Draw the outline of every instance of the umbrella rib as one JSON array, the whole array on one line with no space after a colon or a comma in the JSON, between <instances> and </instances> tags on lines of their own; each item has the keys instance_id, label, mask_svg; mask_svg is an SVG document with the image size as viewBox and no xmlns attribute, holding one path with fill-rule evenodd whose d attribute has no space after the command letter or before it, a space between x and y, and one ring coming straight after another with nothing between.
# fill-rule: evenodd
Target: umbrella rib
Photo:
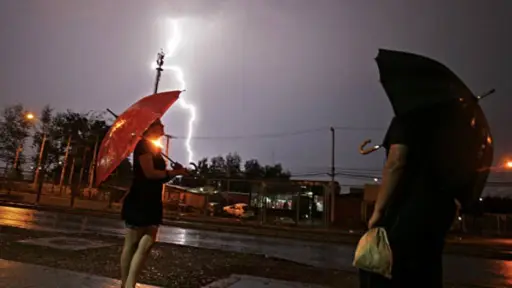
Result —
<instances>
[{"instance_id":1,"label":"umbrella rib","mask_svg":"<svg viewBox=\"0 0 512 288\"><path fill-rule=\"evenodd\" d=\"M495 93L496 90L494 88L485 93L479 96L477 96L477 99L480 100L487 97L488 96Z\"/></svg>"}]
</instances>

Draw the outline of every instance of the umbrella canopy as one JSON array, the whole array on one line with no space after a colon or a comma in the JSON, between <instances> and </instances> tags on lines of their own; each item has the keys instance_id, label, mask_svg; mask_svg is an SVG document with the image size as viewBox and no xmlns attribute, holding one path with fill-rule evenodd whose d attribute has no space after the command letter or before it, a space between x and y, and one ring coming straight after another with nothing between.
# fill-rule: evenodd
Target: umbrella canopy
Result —
<instances>
[{"instance_id":1,"label":"umbrella canopy","mask_svg":"<svg viewBox=\"0 0 512 288\"><path fill-rule=\"evenodd\" d=\"M389 98L396 115L402 115L412 110L456 98L462 98L467 101L471 100L476 101L477 99L465 84L452 71L442 64L427 57L405 52L380 49L376 61L378 65L380 76L380 80Z\"/></svg>"},{"instance_id":2,"label":"umbrella canopy","mask_svg":"<svg viewBox=\"0 0 512 288\"><path fill-rule=\"evenodd\" d=\"M464 206L468 207L480 197L489 174L493 159L493 141L487 120L478 102L479 98L475 96L463 82L452 71L442 64L426 57L409 53L381 49L376 59L379 68L381 82L388 96L397 117L401 117L409 128L407 133L414 134L417 139L422 139L423 143L418 146L424 151L423 156L430 158L435 177L443 188L454 195Z\"/></svg>"},{"instance_id":3,"label":"umbrella canopy","mask_svg":"<svg viewBox=\"0 0 512 288\"><path fill-rule=\"evenodd\" d=\"M135 103L119 116L113 124L103 140L99 149L96 171L96 185L98 185L103 181L115 170L118 165L132 153L136 145L141 138L146 129L157 119L161 117L170 107L174 103L178 100L181 91L171 91L151 95L143 98Z\"/></svg>"}]
</instances>

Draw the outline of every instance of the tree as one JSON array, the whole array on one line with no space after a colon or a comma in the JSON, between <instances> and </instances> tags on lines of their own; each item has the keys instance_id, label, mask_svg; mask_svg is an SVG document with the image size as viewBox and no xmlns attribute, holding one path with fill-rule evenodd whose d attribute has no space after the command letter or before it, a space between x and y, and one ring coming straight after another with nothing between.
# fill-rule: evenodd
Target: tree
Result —
<instances>
[{"instance_id":1,"label":"tree","mask_svg":"<svg viewBox=\"0 0 512 288\"><path fill-rule=\"evenodd\" d=\"M207 176L210 174L211 170L208 162L208 158L205 157L198 161L197 166L197 173L201 176Z\"/></svg>"},{"instance_id":2,"label":"tree","mask_svg":"<svg viewBox=\"0 0 512 288\"><path fill-rule=\"evenodd\" d=\"M69 110L67 111L58 113L52 117L51 123L49 126L48 139L45 148L48 158L46 167L55 175L54 180L58 182L63 168L65 151L69 137L71 137L71 145L68 157L68 164L75 160L75 165L67 165L65 175L69 175L72 172L78 175L72 177L78 177L81 182L88 178L89 169L93 158L94 147L96 142L100 143L110 127L102 117L104 115L97 115L89 113L79 113ZM44 118L44 112L41 117Z\"/></svg>"},{"instance_id":3,"label":"tree","mask_svg":"<svg viewBox=\"0 0 512 288\"><path fill-rule=\"evenodd\" d=\"M227 154L225 159L226 167L226 171L227 175L225 175L229 178L234 178L240 175L241 173L241 166L242 160L239 154L235 152L236 153L231 153Z\"/></svg>"},{"instance_id":4,"label":"tree","mask_svg":"<svg viewBox=\"0 0 512 288\"><path fill-rule=\"evenodd\" d=\"M275 179L289 179L291 176L289 172L285 171L284 172L281 164L276 164L274 165L266 165L264 168L264 178Z\"/></svg>"},{"instance_id":5,"label":"tree","mask_svg":"<svg viewBox=\"0 0 512 288\"><path fill-rule=\"evenodd\" d=\"M107 178L105 182L110 185L122 187L126 187L130 185L132 178L132 165L128 158L123 160L112 174Z\"/></svg>"},{"instance_id":6,"label":"tree","mask_svg":"<svg viewBox=\"0 0 512 288\"><path fill-rule=\"evenodd\" d=\"M0 160L4 162L6 165L13 165L16 158L18 159L16 165L18 169L22 169L19 167L24 163L23 146L26 139L29 135L31 124L29 120L24 116L28 113L21 104L14 105L4 108L0 122Z\"/></svg>"},{"instance_id":7,"label":"tree","mask_svg":"<svg viewBox=\"0 0 512 288\"><path fill-rule=\"evenodd\" d=\"M250 159L245 162L244 167L244 173L246 177L246 178L253 179L258 179L262 178L264 174L264 170L257 159Z\"/></svg>"},{"instance_id":8,"label":"tree","mask_svg":"<svg viewBox=\"0 0 512 288\"><path fill-rule=\"evenodd\" d=\"M211 174L215 177L224 177L226 176L227 168L226 162L223 156L220 155L215 157L211 158L210 168Z\"/></svg>"}]
</instances>

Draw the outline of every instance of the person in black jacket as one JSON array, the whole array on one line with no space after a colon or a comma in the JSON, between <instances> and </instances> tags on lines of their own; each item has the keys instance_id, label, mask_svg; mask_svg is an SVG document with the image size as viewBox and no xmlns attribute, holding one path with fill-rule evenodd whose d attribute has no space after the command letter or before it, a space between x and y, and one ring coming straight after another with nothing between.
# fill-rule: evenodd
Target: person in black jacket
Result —
<instances>
[{"instance_id":1,"label":"person in black jacket","mask_svg":"<svg viewBox=\"0 0 512 288\"><path fill-rule=\"evenodd\" d=\"M151 139L157 139L164 135L164 127L160 120L156 120L145 132L142 139L138 143L133 154L133 172L134 176L132 185L124 201L121 214L126 226L126 232L124 245L121 257L121 273L122 287L127 288L131 288L136 287L137 278L143 266L145 260L156 239L159 225L162 224L163 213L162 194L162 185L178 175L182 175L187 174L187 170L180 165L175 165L173 170L166 170L166 160L162 157L160 147L152 143Z\"/></svg>"},{"instance_id":2,"label":"person in black jacket","mask_svg":"<svg viewBox=\"0 0 512 288\"><path fill-rule=\"evenodd\" d=\"M442 270L442 255L445 237L455 217L455 200L452 192L445 190L439 176L440 159L439 144L444 140L439 138L443 127L448 121L434 121L432 115L439 117L443 106L434 106L402 116L398 116L393 119L386 134L383 145L387 152L387 159L383 171L383 176L373 214L368 224L369 228L382 227L386 230L393 255L392 280L376 274L360 271L360 287L370 288L377 287L381 288L392 287L439 288L443 287Z\"/></svg>"}]
</instances>

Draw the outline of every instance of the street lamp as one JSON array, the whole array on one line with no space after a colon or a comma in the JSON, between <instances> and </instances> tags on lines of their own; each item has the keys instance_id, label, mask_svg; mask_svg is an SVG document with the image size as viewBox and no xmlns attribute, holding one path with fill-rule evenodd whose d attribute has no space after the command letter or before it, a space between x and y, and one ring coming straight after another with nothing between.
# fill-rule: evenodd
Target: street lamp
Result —
<instances>
[{"instance_id":1,"label":"street lamp","mask_svg":"<svg viewBox=\"0 0 512 288\"><path fill-rule=\"evenodd\" d=\"M29 120L33 120L35 117L33 113L27 113L25 116L25 118Z\"/></svg>"},{"instance_id":2,"label":"street lamp","mask_svg":"<svg viewBox=\"0 0 512 288\"><path fill-rule=\"evenodd\" d=\"M505 168L510 169L512 169L512 160L510 160L505 163Z\"/></svg>"},{"instance_id":3,"label":"street lamp","mask_svg":"<svg viewBox=\"0 0 512 288\"><path fill-rule=\"evenodd\" d=\"M38 162L34 176L34 184L35 188L38 182L39 173L41 168L42 161L44 149L45 147L46 138L46 134L43 130L42 140L39 153ZM29 120L33 120L37 121L38 120L33 113L27 113L25 116L25 118Z\"/></svg>"}]
</instances>

